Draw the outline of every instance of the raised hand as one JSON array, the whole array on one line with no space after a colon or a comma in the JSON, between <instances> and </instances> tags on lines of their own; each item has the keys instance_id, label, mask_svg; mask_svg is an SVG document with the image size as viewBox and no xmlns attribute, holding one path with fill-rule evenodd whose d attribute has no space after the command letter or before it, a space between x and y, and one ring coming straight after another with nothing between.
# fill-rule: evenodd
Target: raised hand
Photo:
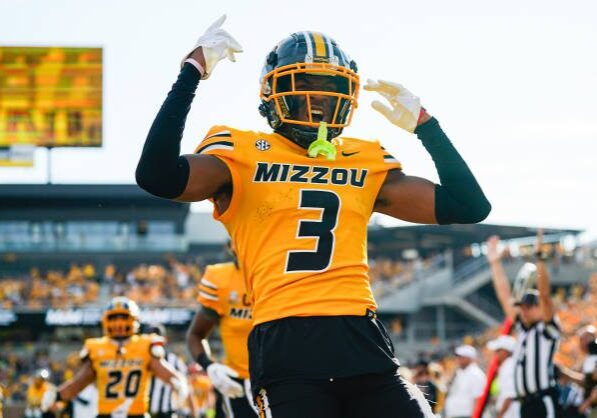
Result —
<instances>
[{"instance_id":1,"label":"raised hand","mask_svg":"<svg viewBox=\"0 0 597 418\"><path fill-rule=\"evenodd\" d=\"M234 54L242 52L242 47L226 30L221 28L226 19L226 15L223 15L218 19L200 36L191 52L184 57L181 66L190 59L195 61L191 64L195 65L202 74L202 79L208 79L217 63L226 57L233 62L237 61Z\"/></svg>"},{"instance_id":2,"label":"raised hand","mask_svg":"<svg viewBox=\"0 0 597 418\"><path fill-rule=\"evenodd\" d=\"M420 99L412 94L408 89L399 84L383 80L374 80L368 79L364 89L368 91L377 92L387 100L390 105L390 107L377 100L372 102L372 107L386 117L390 122L407 131L413 133L417 125L423 111L420 103Z\"/></svg>"},{"instance_id":3,"label":"raised hand","mask_svg":"<svg viewBox=\"0 0 597 418\"><path fill-rule=\"evenodd\" d=\"M486 243L487 247L487 252L486 256L489 263L501 260L501 253L498 248L499 246L500 240L498 236L494 235L489 238Z\"/></svg>"}]
</instances>

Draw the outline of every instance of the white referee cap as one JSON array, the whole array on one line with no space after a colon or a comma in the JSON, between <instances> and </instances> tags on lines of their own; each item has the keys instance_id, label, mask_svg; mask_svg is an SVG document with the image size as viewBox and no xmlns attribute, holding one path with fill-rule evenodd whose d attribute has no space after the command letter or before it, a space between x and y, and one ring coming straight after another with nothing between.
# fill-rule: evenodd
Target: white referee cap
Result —
<instances>
[{"instance_id":1,"label":"white referee cap","mask_svg":"<svg viewBox=\"0 0 597 418\"><path fill-rule=\"evenodd\" d=\"M477 357L477 351L473 346L469 345L460 345L462 346L458 346L455 350L455 353L457 356L469 358L475 360Z\"/></svg>"}]
</instances>

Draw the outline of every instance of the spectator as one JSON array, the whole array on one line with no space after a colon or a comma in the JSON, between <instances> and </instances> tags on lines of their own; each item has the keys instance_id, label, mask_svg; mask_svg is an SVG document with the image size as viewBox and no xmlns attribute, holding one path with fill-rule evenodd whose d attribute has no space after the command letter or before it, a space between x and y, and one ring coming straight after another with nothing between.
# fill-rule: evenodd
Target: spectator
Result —
<instances>
[{"instance_id":1,"label":"spectator","mask_svg":"<svg viewBox=\"0 0 597 418\"><path fill-rule=\"evenodd\" d=\"M473 412L477 400L482 394L486 379L484 372L479 367L476 362L477 356L477 352L475 348L469 345L463 345L456 348L455 352L458 368L448 388L448 393L445 402L445 414L446 418L470 418Z\"/></svg>"},{"instance_id":2,"label":"spectator","mask_svg":"<svg viewBox=\"0 0 597 418\"><path fill-rule=\"evenodd\" d=\"M439 413L439 402L442 395L438 387L432 378L428 361L422 359L416 363L414 370L414 382L419 388L425 396L425 397L430 404L434 413Z\"/></svg>"},{"instance_id":3,"label":"spectator","mask_svg":"<svg viewBox=\"0 0 597 418\"><path fill-rule=\"evenodd\" d=\"M496 409L497 413L496 418L520 418L520 407L518 403L515 399L516 395L514 387L514 361L512 357L516 344L515 340L512 336L502 335L487 344L488 349L494 352L498 359L499 366L498 377L497 376L499 392L496 402Z\"/></svg>"},{"instance_id":4,"label":"spectator","mask_svg":"<svg viewBox=\"0 0 597 418\"><path fill-rule=\"evenodd\" d=\"M441 364L437 362L431 362L429 365L429 369L432 380L438 390L438 396L437 403L433 409L438 414L442 412L444 408L445 401L447 390L445 378L445 371Z\"/></svg>"},{"instance_id":5,"label":"spectator","mask_svg":"<svg viewBox=\"0 0 597 418\"><path fill-rule=\"evenodd\" d=\"M583 366L585 399L579 408L580 413L586 413L591 418L597 418L597 340L594 340L587 345L587 350L589 354Z\"/></svg>"},{"instance_id":6,"label":"spectator","mask_svg":"<svg viewBox=\"0 0 597 418\"><path fill-rule=\"evenodd\" d=\"M564 418L584 418L585 414L579 411L583 401L583 391L581 387L576 384L574 380L570 378L569 374L561 373L557 367L556 370L558 377L560 396L560 402L562 409Z\"/></svg>"},{"instance_id":7,"label":"spectator","mask_svg":"<svg viewBox=\"0 0 597 418\"><path fill-rule=\"evenodd\" d=\"M595 357L595 353L591 354L590 349L591 345L597 337L597 332L596 328L592 325L588 325L581 328L577 333L578 337L578 342L580 351L582 358L581 357L582 364L581 369L582 373L586 373L592 370L592 366L594 365Z\"/></svg>"}]
</instances>

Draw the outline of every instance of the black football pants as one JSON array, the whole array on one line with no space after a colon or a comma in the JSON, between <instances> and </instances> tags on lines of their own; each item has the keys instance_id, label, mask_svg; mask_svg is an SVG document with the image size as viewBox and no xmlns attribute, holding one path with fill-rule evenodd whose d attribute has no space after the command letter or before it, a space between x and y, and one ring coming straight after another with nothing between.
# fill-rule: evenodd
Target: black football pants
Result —
<instances>
[{"instance_id":1,"label":"black football pants","mask_svg":"<svg viewBox=\"0 0 597 418\"><path fill-rule=\"evenodd\" d=\"M368 311L362 316L290 317L255 325L249 337L249 364L253 393L262 418L422 418L433 417L430 407L419 389L405 382L397 373L399 363L395 357L392 342L384 327L373 312Z\"/></svg>"},{"instance_id":2,"label":"black football pants","mask_svg":"<svg viewBox=\"0 0 597 418\"><path fill-rule=\"evenodd\" d=\"M416 387L405 382L401 376L390 373L379 375L369 375L329 380L278 383L262 389L256 398L256 403L260 413L259 417L270 418L429 418L434 417L427 402Z\"/></svg>"}]
</instances>

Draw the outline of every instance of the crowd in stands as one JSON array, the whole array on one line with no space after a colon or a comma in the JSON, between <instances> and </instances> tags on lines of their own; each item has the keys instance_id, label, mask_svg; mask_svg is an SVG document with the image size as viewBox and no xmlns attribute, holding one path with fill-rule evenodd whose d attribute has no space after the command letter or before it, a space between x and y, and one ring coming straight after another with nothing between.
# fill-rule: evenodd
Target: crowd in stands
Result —
<instances>
[{"instance_id":1,"label":"crowd in stands","mask_svg":"<svg viewBox=\"0 0 597 418\"><path fill-rule=\"evenodd\" d=\"M42 273L39 269L33 267L28 274L0 277L0 309L25 308L29 309L82 307L105 302L99 298L101 293L107 298L114 296L127 296L142 305L183 305L196 300L196 289L202 273L201 264L195 262L182 262L172 258L163 264L141 264L129 270L123 270L112 264L105 266L101 272L91 262L83 265L71 264L67 271L51 270Z\"/></svg>"},{"instance_id":2,"label":"crowd in stands","mask_svg":"<svg viewBox=\"0 0 597 418\"><path fill-rule=\"evenodd\" d=\"M410 283L419 278L424 274L428 274L438 268L446 266L449 255L441 253L424 258L418 256L410 259L394 259L380 256L369 258L369 275L372 289L375 296L378 297L402 287Z\"/></svg>"},{"instance_id":3,"label":"crowd in stands","mask_svg":"<svg viewBox=\"0 0 597 418\"><path fill-rule=\"evenodd\" d=\"M197 299L197 286L202 274L202 264L195 262L183 262L173 259L168 260L167 266L161 265L150 265L142 264L126 272L122 272L113 264L106 266L102 279L102 283L109 287L109 296L126 296L136 301L141 305L151 304L155 306L164 305L184 305Z\"/></svg>"},{"instance_id":4,"label":"crowd in stands","mask_svg":"<svg viewBox=\"0 0 597 418\"><path fill-rule=\"evenodd\" d=\"M143 264L124 270L112 263L100 268L90 263L81 265L73 264L65 271L51 270L43 272L34 267L28 274L0 278L0 309L9 309L19 307L33 309L78 307L103 303L99 298L101 292L105 297L126 296L136 301L141 305L167 306L184 305L196 300L197 285L201 277L203 264L196 261L181 261L171 258L162 264ZM421 274L429 271L445 261L442 255L425 259L399 260L381 257L370 258L370 277L374 293L378 296L412 282Z\"/></svg>"},{"instance_id":5,"label":"crowd in stands","mask_svg":"<svg viewBox=\"0 0 597 418\"><path fill-rule=\"evenodd\" d=\"M78 307L106 301L98 300L102 289L107 290L102 294L107 298L120 295L129 297L141 304L162 305L183 305L196 299L196 287L206 263L199 257L179 261L173 257L168 257L162 264L141 264L129 269L124 269L114 264L98 266L91 263L79 264L71 264L67 269L43 271L35 267L27 274L0 277L0 309L10 309L16 307L35 309L51 307L58 308ZM452 263L451 253L439 253L423 257L416 254L408 258L389 257L376 254L369 254L369 272L372 289L376 297L380 297L412 282L421 276ZM560 265L573 262L580 263L594 258L586 256L587 248L579 248L574 252L567 251L559 244L550 248L553 253L552 267L556 272ZM504 260L511 260L517 257L525 258L530 247L518 247L515 253L510 253L510 247L505 247ZM467 247L456 257L461 261L470 259L475 255L471 247Z\"/></svg>"},{"instance_id":6,"label":"crowd in stands","mask_svg":"<svg viewBox=\"0 0 597 418\"><path fill-rule=\"evenodd\" d=\"M99 290L95 267L91 264L86 264L81 266L73 264L67 271L52 270L42 273L38 268L32 268L29 274L4 277L0 279L0 308L8 309L16 307L23 307L32 309L49 307L62 307L81 306L95 302L98 298Z\"/></svg>"}]
</instances>

